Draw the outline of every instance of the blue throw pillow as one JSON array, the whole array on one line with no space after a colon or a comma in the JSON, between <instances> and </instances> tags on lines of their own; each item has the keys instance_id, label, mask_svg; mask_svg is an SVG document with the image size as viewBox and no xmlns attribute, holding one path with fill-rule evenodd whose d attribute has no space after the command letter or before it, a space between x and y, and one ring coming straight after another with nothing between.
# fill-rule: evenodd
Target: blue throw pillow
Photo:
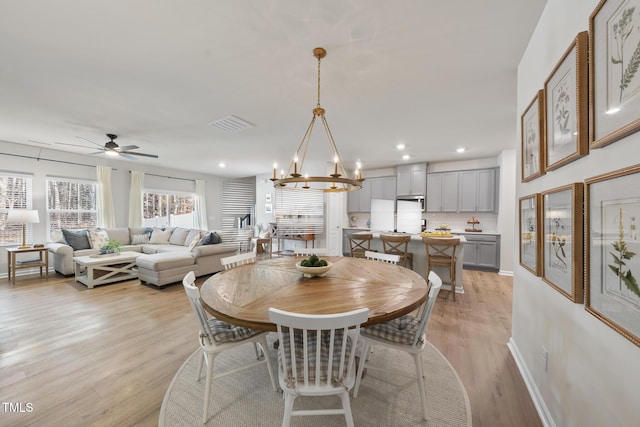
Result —
<instances>
[{"instance_id":1,"label":"blue throw pillow","mask_svg":"<svg viewBox=\"0 0 640 427\"><path fill-rule=\"evenodd\" d=\"M209 245L214 244L218 244L221 242L221 238L218 234L214 232L210 232L204 237L202 239L198 244L198 246Z\"/></svg>"},{"instance_id":2,"label":"blue throw pillow","mask_svg":"<svg viewBox=\"0 0 640 427\"><path fill-rule=\"evenodd\" d=\"M68 245L72 247L74 251L78 250L87 249L91 249L90 243L88 239L87 230L78 230L62 229L63 236Z\"/></svg>"}]
</instances>

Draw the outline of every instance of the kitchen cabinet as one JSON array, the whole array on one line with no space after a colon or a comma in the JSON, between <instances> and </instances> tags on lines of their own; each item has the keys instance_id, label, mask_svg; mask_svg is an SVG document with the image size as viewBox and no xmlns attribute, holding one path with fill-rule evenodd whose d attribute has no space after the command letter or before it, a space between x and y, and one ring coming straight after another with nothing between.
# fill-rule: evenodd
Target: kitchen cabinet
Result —
<instances>
[{"instance_id":1,"label":"kitchen cabinet","mask_svg":"<svg viewBox=\"0 0 640 427\"><path fill-rule=\"evenodd\" d=\"M446 172L444 173L433 173L427 175L426 212L457 212L458 208L458 184L459 172Z\"/></svg>"},{"instance_id":2,"label":"kitchen cabinet","mask_svg":"<svg viewBox=\"0 0 640 427\"><path fill-rule=\"evenodd\" d=\"M402 165L396 166L396 196L408 196L419 195L424 196L426 192L427 180L427 163L417 163L419 164Z\"/></svg>"},{"instance_id":3,"label":"kitchen cabinet","mask_svg":"<svg viewBox=\"0 0 640 427\"><path fill-rule=\"evenodd\" d=\"M499 271L500 243L500 236L496 235L478 234L469 233L467 234L462 234L466 239L463 263L463 268Z\"/></svg>"},{"instance_id":4,"label":"kitchen cabinet","mask_svg":"<svg viewBox=\"0 0 640 427\"><path fill-rule=\"evenodd\" d=\"M496 182L496 168L492 169L484 169L464 171L459 172L458 212L496 212Z\"/></svg>"},{"instance_id":5,"label":"kitchen cabinet","mask_svg":"<svg viewBox=\"0 0 640 427\"><path fill-rule=\"evenodd\" d=\"M370 212L371 208L371 199L395 200L396 181L396 177L390 177L382 177L365 179L362 183L362 189L348 192L347 197L347 212Z\"/></svg>"}]
</instances>

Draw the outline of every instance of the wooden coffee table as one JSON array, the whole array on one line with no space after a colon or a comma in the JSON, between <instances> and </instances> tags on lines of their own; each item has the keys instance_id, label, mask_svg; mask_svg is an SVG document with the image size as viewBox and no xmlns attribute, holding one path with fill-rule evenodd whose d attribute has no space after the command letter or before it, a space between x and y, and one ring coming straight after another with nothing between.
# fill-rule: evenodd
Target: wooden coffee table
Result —
<instances>
[{"instance_id":1,"label":"wooden coffee table","mask_svg":"<svg viewBox=\"0 0 640 427\"><path fill-rule=\"evenodd\" d=\"M136 260L143 253L137 252L128 251L122 252L118 255L95 255L74 257L75 273L75 280L84 284L89 288L99 285L120 281L138 278L137 270L135 270Z\"/></svg>"}]
</instances>

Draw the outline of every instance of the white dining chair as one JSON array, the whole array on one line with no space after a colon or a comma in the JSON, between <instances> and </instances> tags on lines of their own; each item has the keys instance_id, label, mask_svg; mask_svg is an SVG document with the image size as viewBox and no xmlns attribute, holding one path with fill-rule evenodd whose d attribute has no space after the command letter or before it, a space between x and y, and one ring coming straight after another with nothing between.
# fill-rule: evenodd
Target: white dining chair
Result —
<instances>
[{"instance_id":1,"label":"white dining chair","mask_svg":"<svg viewBox=\"0 0 640 427\"><path fill-rule=\"evenodd\" d=\"M200 381L203 365L206 361L206 370L203 418L203 423L207 423L212 381L266 363L274 392L278 390L273 373L266 340L267 332L260 331L233 325L208 316L202 303L199 288L195 286L195 275L192 270L183 279L183 286L188 297L199 327L199 342L202 353L197 372L197 381ZM247 343L253 343L260 346L265 356L262 360L221 373L213 376L214 360L221 352L235 348Z\"/></svg>"},{"instance_id":2,"label":"white dining chair","mask_svg":"<svg viewBox=\"0 0 640 427\"><path fill-rule=\"evenodd\" d=\"M220 261L224 268L226 270L242 265L252 263L256 261L256 253L257 252L253 251L231 256L222 258Z\"/></svg>"},{"instance_id":3,"label":"white dining chair","mask_svg":"<svg viewBox=\"0 0 640 427\"><path fill-rule=\"evenodd\" d=\"M365 251L364 257L369 260L373 260L380 261L392 264L398 264L400 261L400 256L395 254L391 254L381 253L370 251Z\"/></svg>"},{"instance_id":4,"label":"white dining chair","mask_svg":"<svg viewBox=\"0 0 640 427\"><path fill-rule=\"evenodd\" d=\"M313 255L322 256L328 256L330 252L328 248L294 248L294 252L296 256L309 256Z\"/></svg>"},{"instance_id":5,"label":"white dining chair","mask_svg":"<svg viewBox=\"0 0 640 427\"><path fill-rule=\"evenodd\" d=\"M343 313L323 315L300 314L269 308L269 319L276 324L279 342L278 354L279 374L279 383L284 393L285 405L282 427L288 427L292 416L344 415L347 426L354 427L350 405L349 393L355 382L356 377L355 354L358 346L360 325L367 321L369 310L365 308ZM298 396L325 396L334 394L340 397L343 408L332 408L309 410L293 410L294 402Z\"/></svg>"},{"instance_id":6,"label":"white dining chair","mask_svg":"<svg viewBox=\"0 0 640 427\"><path fill-rule=\"evenodd\" d=\"M384 323L372 325L361 329L360 334L364 341L363 351L360 357L357 380L354 387L353 398L357 397L365 365L368 369L375 368L367 364L369 353L374 345L381 345L409 353L414 357L416 372L424 419L427 419L426 393L425 389L422 356L426 341L426 327L443 282L437 274L430 272L428 278L431 285L427 299L420 307L416 316L408 314ZM384 371L390 371L385 366Z\"/></svg>"}]
</instances>

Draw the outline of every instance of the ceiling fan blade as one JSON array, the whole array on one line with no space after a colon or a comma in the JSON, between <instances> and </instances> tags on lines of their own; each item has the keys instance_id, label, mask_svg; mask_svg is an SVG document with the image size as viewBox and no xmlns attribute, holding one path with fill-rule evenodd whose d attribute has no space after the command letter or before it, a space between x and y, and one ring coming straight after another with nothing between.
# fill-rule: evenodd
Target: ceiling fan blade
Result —
<instances>
[{"instance_id":1,"label":"ceiling fan blade","mask_svg":"<svg viewBox=\"0 0 640 427\"><path fill-rule=\"evenodd\" d=\"M127 146L119 147L119 151L121 152L125 152L131 150L139 148L138 146L134 145L131 145Z\"/></svg>"},{"instance_id":2,"label":"ceiling fan blade","mask_svg":"<svg viewBox=\"0 0 640 427\"><path fill-rule=\"evenodd\" d=\"M144 153L136 152L121 151L118 153L123 154L131 154L136 156L140 156L154 158L158 158L158 156L157 155Z\"/></svg>"},{"instance_id":3,"label":"ceiling fan blade","mask_svg":"<svg viewBox=\"0 0 640 427\"><path fill-rule=\"evenodd\" d=\"M130 160L137 160L136 157L133 156L128 154L128 153L119 152L118 154L121 156Z\"/></svg>"},{"instance_id":4,"label":"ceiling fan blade","mask_svg":"<svg viewBox=\"0 0 640 427\"><path fill-rule=\"evenodd\" d=\"M99 147L103 147L103 145L101 144L95 143L95 142L81 136L77 136L75 137L84 140L93 144Z\"/></svg>"},{"instance_id":5,"label":"ceiling fan blade","mask_svg":"<svg viewBox=\"0 0 640 427\"><path fill-rule=\"evenodd\" d=\"M88 154L92 155L101 154L105 153L105 150L101 150L94 152Z\"/></svg>"},{"instance_id":6,"label":"ceiling fan blade","mask_svg":"<svg viewBox=\"0 0 640 427\"><path fill-rule=\"evenodd\" d=\"M88 149L93 147L88 147L85 145L75 144L60 142L58 142L57 141L53 143L56 145L63 145L77 147Z\"/></svg>"}]
</instances>

